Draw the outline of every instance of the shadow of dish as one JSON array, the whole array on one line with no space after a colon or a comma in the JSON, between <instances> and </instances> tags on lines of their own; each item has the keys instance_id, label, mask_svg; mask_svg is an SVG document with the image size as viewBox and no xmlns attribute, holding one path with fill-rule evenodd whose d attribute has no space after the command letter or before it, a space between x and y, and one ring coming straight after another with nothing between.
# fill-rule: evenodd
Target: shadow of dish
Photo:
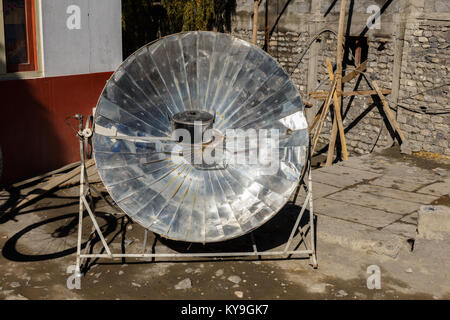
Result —
<instances>
[{"instance_id":1,"label":"shadow of dish","mask_svg":"<svg viewBox=\"0 0 450 320\"><path fill-rule=\"evenodd\" d=\"M253 232L254 241L259 252L271 250L286 244L301 210L301 207L293 204L287 204L283 209L270 220ZM238 238L221 242L204 244L180 242L162 238L158 236L156 239L169 248L179 253L211 253L234 252L253 252L253 242L251 236L251 232ZM309 222L309 211L305 210L304 214L300 222L300 228L307 226ZM295 236L300 232L296 229ZM292 244L290 249L294 249Z\"/></svg>"},{"instance_id":2,"label":"shadow of dish","mask_svg":"<svg viewBox=\"0 0 450 320\"><path fill-rule=\"evenodd\" d=\"M78 224L78 213L71 213L40 221L30 225L15 234L7 241L2 249L3 256L9 260L19 262L31 262L51 260L67 256L76 253L76 236ZM259 252L271 250L286 244L302 207L288 203L276 216L253 232L254 240ZM165 239L155 234L152 253L156 253L156 242L159 241L170 249L178 253L212 253L235 252L253 252L253 242L250 233L238 238L218 243L202 244L182 242ZM119 235L123 244L127 236L125 234L126 224L120 226L117 218L109 214L98 212L96 216L104 236L106 237L116 232L112 239L107 240L109 245ZM83 225L84 233L81 237L86 240L82 243L83 251L89 243L89 253L93 253L93 249L100 240L96 233L91 233L91 221L85 213ZM309 220L309 211L306 209L299 226L307 230L305 236L308 236L310 231L307 227ZM289 250L298 249L303 243L294 241ZM127 252L122 244L122 254ZM44 240L39 236L43 234L47 236ZM295 235L299 233L297 228Z\"/></svg>"},{"instance_id":3,"label":"shadow of dish","mask_svg":"<svg viewBox=\"0 0 450 320\"><path fill-rule=\"evenodd\" d=\"M9 260L19 262L32 262L56 259L76 253L77 249L76 244L76 236L72 236L77 233L78 221L78 213L71 213L41 221L28 226L11 237L5 244L2 250L3 256ZM116 218L108 214L102 213L95 213L105 237L115 231L117 227L117 222ZM28 248L26 244L21 241L28 236L33 237L33 234L43 234L48 236L47 239L37 244L39 248ZM100 241L98 236L94 234L91 240L91 246ZM89 240L85 237L86 241L82 245L82 249L85 248ZM45 248L47 252L42 252L41 248ZM83 227L84 230L92 230L89 228ZM50 250L55 246L56 250ZM85 218L86 222L91 222Z\"/></svg>"}]
</instances>

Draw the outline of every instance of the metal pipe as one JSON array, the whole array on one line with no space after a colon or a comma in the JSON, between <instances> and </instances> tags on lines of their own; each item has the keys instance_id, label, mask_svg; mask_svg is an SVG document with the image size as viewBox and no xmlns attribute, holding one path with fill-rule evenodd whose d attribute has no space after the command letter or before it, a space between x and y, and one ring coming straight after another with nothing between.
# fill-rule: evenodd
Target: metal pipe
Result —
<instances>
[{"instance_id":1,"label":"metal pipe","mask_svg":"<svg viewBox=\"0 0 450 320\"><path fill-rule=\"evenodd\" d=\"M237 252L215 253L191 253L163 254L164 253L156 254L112 254L111 256L107 254L82 254L81 257L86 258L151 258L171 258L194 257L222 257L245 256L268 256L277 255L281 256L303 254L311 255L314 252L311 250L302 250L300 251L291 251L283 252L285 251L265 252Z\"/></svg>"}]
</instances>

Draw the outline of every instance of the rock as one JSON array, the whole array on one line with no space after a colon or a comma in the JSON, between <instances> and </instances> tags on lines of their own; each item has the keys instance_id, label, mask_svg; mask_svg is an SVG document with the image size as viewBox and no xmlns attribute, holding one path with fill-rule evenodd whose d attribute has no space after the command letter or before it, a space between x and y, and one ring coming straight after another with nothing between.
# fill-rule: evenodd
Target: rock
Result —
<instances>
[{"instance_id":1,"label":"rock","mask_svg":"<svg viewBox=\"0 0 450 320\"><path fill-rule=\"evenodd\" d=\"M221 277L224 273L224 270L222 269L218 269L220 270L217 270L215 274L217 277Z\"/></svg>"},{"instance_id":2,"label":"rock","mask_svg":"<svg viewBox=\"0 0 450 320\"><path fill-rule=\"evenodd\" d=\"M6 297L5 300L29 300L29 299L25 297L20 294L16 294L18 295L11 295Z\"/></svg>"},{"instance_id":3,"label":"rock","mask_svg":"<svg viewBox=\"0 0 450 320\"><path fill-rule=\"evenodd\" d=\"M188 289L192 288L192 284L190 279L188 278L181 281L177 284L175 285L175 289L178 290Z\"/></svg>"},{"instance_id":4,"label":"rock","mask_svg":"<svg viewBox=\"0 0 450 320\"><path fill-rule=\"evenodd\" d=\"M409 268L404 271L407 273L413 273L413 270L410 268Z\"/></svg>"},{"instance_id":5,"label":"rock","mask_svg":"<svg viewBox=\"0 0 450 320\"><path fill-rule=\"evenodd\" d=\"M133 282L132 283L131 282L132 286L137 287L141 287L141 285L137 283Z\"/></svg>"},{"instance_id":6,"label":"rock","mask_svg":"<svg viewBox=\"0 0 450 320\"><path fill-rule=\"evenodd\" d=\"M241 298L243 298L244 295L242 291L235 291L234 293L236 297Z\"/></svg>"},{"instance_id":7,"label":"rock","mask_svg":"<svg viewBox=\"0 0 450 320\"><path fill-rule=\"evenodd\" d=\"M339 290L337 294L338 297L344 297L348 295L347 292L346 292L343 290Z\"/></svg>"},{"instance_id":8,"label":"rock","mask_svg":"<svg viewBox=\"0 0 450 320\"><path fill-rule=\"evenodd\" d=\"M449 174L448 171L448 170L441 168L436 168L432 170L432 171L441 176L445 177Z\"/></svg>"},{"instance_id":9,"label":"rock","mask_svg":"<svg viewBox=\"0 0 450 320\"><path fill-rule=\"evenodd\" d=\"M412 149L405 143L403 143L400 147L401 153L403 154L412 155Z\"/></svg>"},{"instance_id":10,"label":"rock","mask_svg":"<svg viewBox=\"0 0 450 320\"><path fill-rule=\"evenodd\" d=\"M16 282L12 282L10 285L10 287L15 288L17 288L21 286L20 283Z\"/></svg>"},{"instance_id":11,"label":"rock","mask_svg":"<svg viewBox=\"0 0 450 320\"><path fill-rule=\"evenodd\" d=\"M367 299L367 295L363 293L357 292L355 292L355 296L359 299Z\"/></svg>"},{"instance_id":12,"label":"rock","mask_svg":"<svg viewBox=\"0 0 450 320\"><path fill-rule=\"evenodd\" d=\"M450 207L442 205L426 205L421 207L419 211L418 224L417 230L420 237L430 240L443 240L447 238L450 231Z\"/></svg>"},{"instance_id":13,"label":"rock","mask_svg":"<svg viewBox=\"0 0 450 320\"><path fill-rule=\"evenodd\" d=\"M118 275L123 275L124 273L124 271L120 270L118 273Z\"/></svg>"},{"instance_id":14,"label":"rock","mask_svg":"<svg viewBox=\"0 0 450 320\"><path fill-rule=\"evenodd\" d=\"M186 271L184 272L188 273L192 273L194 270L192 268L188 268L184 270Z\"/></svg>"},{"instance_id":15,"label":"rock","mask_svg":"<svg viewBox=\"0 0 450 320\"><path fill-rule=\"evenodd\" d=\"M236 283L234 284L238 284L243 280L238 276L234 275L229 277L228 276L228 280L231 282Z\"/></svg>"},{"instance_id":16,"label":"rock","mask_svg":"<svg viewBox=\"0 0 450 320\"><path fill-rule=\"evenodd\" d=\"M404 244L402 243L404 242L402 238L398 236L393 236L390 238L376 241L370 245L367 251L367 253L372 254L384 255L394 259L396 259L400 251Z\"/></svg>"},{"instance_id":17,"label":"rock","mask_svg":"<svg viewBox=\"0 0 450 320\"><path fill-rule=\"evenodd\" d=\"M325 293L327 285L326 283L321 283L319 284L315 284L309 287L308 290L309 292L314 293Z\"/></svg>"}]
</instances>

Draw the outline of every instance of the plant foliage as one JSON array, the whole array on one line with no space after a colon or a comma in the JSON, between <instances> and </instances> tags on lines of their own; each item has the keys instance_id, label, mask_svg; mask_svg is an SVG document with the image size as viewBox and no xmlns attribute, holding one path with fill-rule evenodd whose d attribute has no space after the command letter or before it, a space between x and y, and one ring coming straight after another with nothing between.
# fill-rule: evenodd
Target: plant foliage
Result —
<instances>
[{"instance_id":1,"label":"plant foliage","mask_svg":"<svg viewBox=\"0 0 450 320\"><path fill-rule=\"evenodd\" d=\"M231 31L231 19L236 9L236 0L164 0L160 1L146 0L122 0L122 16L123 36L124 58L141 46L162 36L183 31L204 30L212 30L220 32L227 32Z\"/></svg>"}]
</instances>

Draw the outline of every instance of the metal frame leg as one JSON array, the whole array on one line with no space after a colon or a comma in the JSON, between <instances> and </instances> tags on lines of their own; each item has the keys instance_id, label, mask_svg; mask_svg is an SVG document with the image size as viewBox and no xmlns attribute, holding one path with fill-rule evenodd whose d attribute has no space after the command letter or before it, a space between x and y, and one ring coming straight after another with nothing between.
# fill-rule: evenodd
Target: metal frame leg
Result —
<instances>
[{"instance_id":1,"label":"metal frame leg","mask_svg":"<svg viewBox=\"0 0 450 320\"><path fill-rule=\"evenodd\" d=\"M307 194L302 208L293 227L287 243L283 251L259 251L256 244L253 233L250 234L252 245L252 250L248 252L234 252L212 253L166 253L168 254L157 253L145 254L146 250L148 234L148 230L145 228L143 251L139 254L113 254L110 250L101 230L99 227L94 214L88 204L84 193L80 193L80 218L78 239L77 264L79 269L81 258L107 258L111 259L124 258L194 258L192 257L201 258L234 257L238 256L249 257L256 257L260 259L264 256L285 256L287 260L293 255L301 255L306 254L309 256L311 263L314 268L318 268L315 243L315 223L313 209L312 180L311 175L311 168L309 168L308 186ZM84 209L83 205L85 206L93 223L95 231L97 232L107 253L105 254L81 254L81 221ZM308 205L309 205L309 224L311 243L310 249L308 248L306 235L303 231L299 229L299 225ZM303 242L307 250L289 249L294 239L295 233L298 229L301 233L300 245ZM87 181L82 181L85 183L79 188L83 191Z\"/></svg>"},{"instance_id":2,"label":"metal frame leg","mask_svg":"<svg viewBox=\"0 0 450 320\"><path fill-rule=\"evenodd\" d=\"M148 237L148 229L146 229L145 228L144 233L143 248L142 253L145 254L147 245Z\"/></svg>"},{"instance_id":3,"label":"metal frame leg","mask_svg":"<svg viewBox=\"0 0 450 320\"><path fill-rule=\"evenodd\" d=\"M311 165L309 169L308 180L308 189L310 197L309 198L309 208L310 216L309 220L310 224L311 231L310 229L311 235L311 248L312 252L311 256L313 268L316 269L318 268L318 264L316 252L315 224L315 220L313 208L313 204L312 185L312 170Z\"/></svg>"},{"instance_id":4,"label":"metal frame leg","mask_svg":"<svg viewBox=\"0 0 450 320\"><path fill-rule=\"evenodd\" d=\"M81 258L82 236L82 223L84 211L84 204L83 200L85 193L85 182L86 172L84 152L85 152L84 147L84 140L79 131L80 151L81 160L80 179L80 190L79 211L78 232L77 247L77 251L76 268L75 272L77 277L82 277L81 270L81 262L82 264ZM82 123L80 126L80 132L82 127ZM82 122L82 118L80 122Z\"/></svg>"}]
</instances>

